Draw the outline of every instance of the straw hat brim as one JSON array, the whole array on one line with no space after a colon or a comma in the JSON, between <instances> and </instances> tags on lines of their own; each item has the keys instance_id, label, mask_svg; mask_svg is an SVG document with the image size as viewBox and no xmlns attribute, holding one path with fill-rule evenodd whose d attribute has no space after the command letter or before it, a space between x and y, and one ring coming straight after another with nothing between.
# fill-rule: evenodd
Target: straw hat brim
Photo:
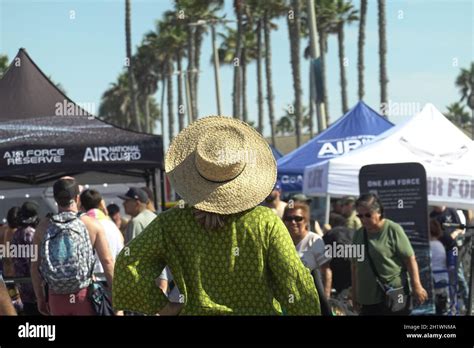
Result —
<instances>
[{"instance_id":1,"label":"straw hat brim","mask_svg":"<svg viewBox=\"0 0 474 348\"><path fill-rule=\"evenodd\" d=\"M194 122L178 134L173 140L165 157L165 171L174 188L187 204L204 211L222 214L232 214L247 210L261 203L271 192L275 183L277 174L276 163L271 150L264 138L254 129L247 124L234 118L219 116L210 116ZM250 151L251 155L244 168L238 176L227 182L219 183L207 180L197 170L195 164L195 150L201 136L205 134L220 134L224 137L235 128L245 137L245 147L242 151Z\"/></svg>"}]
</instances>

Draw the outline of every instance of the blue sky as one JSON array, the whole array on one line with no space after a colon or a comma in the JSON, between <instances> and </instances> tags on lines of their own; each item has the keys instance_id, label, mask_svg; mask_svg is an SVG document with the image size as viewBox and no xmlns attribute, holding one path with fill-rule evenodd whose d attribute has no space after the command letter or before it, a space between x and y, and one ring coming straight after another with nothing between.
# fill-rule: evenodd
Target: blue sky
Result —
<instances>
[{"instance_id":1,"label":"blue sky","mask_svg":"<svg viewBox=\"0 0 474 348\"><path fill-rule=\"evenodd\" d=\"M0 52L12 59L20 47L24 47L45 73L63 85L72 100L82 103L94 103L98 109L102 94L122 70L125 56L124 0L39 1L27 0L0 0ZM427 102L432 102L440 111L445 111L445 106L459 99L459 94L453 83L461 67L467 67L474 58L474 0L426 0L394 1L387 0L388 68L388 94L391 102L413 107L402 115L392 114L390 118L395 124L407 118ZM293 102L293 95L287 22L283 19L277 22L279 29L272 34L273 77L275 100L275 110L277 118L284 114L284 109ZM365 61L366 69L365 82L366 94L365 101L376 109L379 101L377 8L375 0L369 0L366 34ZM132 41L135 48L140 42L144 34L154 28L154 24L164 11L172 8L172 0L134 0L132 4ZM210 63L211 40L209 34L204 41L201 63L199 110L200 116L216 114L213 73ZM329 38L329 49L327 57L330 113L332 122L342 115L340 93L337 41L335 36ZM357 103L357 47L358 27L357 23L346 28L345 48L349 64L347 70L349 105ZM221 67L223 114L231 115L232 67ZM248 95L250 119L257 120L255 68L253 63L248 70ZM306 105L308 98L308 62L302 60L303 99ZM234 18L231 0L226 0L224 12L228 18ZM354 4L358 9L360 1L354 0ZM303 50L307 43L305 39L301 45ZM265 135L270 132L266 126Z\"/></svg>"}]
</instances>

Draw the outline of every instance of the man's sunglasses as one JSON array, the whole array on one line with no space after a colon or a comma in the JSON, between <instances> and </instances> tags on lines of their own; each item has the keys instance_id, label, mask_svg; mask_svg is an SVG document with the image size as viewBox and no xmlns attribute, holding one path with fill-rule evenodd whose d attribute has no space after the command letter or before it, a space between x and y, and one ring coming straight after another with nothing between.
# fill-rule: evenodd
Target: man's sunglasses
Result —
<instances>
[{"instance_id":1,"label":"man's sunglasses","mask_svg":"<svg viewBox=\"0 0 474 348\"><path fill-rule=\"evenodd\" d=\"M364 214L357 214L356 216L360 219L365 218L363 217L367 218L371 218L372 214L373 213L368 213Z\"/></svg>"},{"instance_id":2,"label":"man's sunglasses","mask_svg":"<svg viewBox=\"0 0 474 348\"><path fill-rule=\"evenodd\" d=\"M304 217L300 216L286 216L285 218L284 216L284 221L293 221L300 222L304 220Z\"/></svg>"}]
</instances>

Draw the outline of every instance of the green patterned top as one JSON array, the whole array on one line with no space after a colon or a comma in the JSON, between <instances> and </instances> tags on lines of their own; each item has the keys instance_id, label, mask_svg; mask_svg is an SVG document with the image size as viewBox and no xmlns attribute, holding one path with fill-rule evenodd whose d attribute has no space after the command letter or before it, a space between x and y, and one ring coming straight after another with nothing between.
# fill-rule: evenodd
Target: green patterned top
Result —
<instances>
[{"instance_id":1,"label":"green patterned top","mask_svg":"<svg viewBox=\"0 0 474 348\"><path fill-rule=\"evenodd\" d=\"M285 225L270 209L259 206L246 211L229 216L223 228L212 231L205 231L195 220L190 207L171 209L161 214L138 236L123 249L116 261L113 288L113 307L118 310L127 310L149 314L155 314L163 308L169 300L155 284L155 280L167 264L181 293L180 300L185 305L180 315L277 315L283 313L290 315L320 315L320 307L318 295L310 272L301 262Z\"/></svg>"}]
</instances>

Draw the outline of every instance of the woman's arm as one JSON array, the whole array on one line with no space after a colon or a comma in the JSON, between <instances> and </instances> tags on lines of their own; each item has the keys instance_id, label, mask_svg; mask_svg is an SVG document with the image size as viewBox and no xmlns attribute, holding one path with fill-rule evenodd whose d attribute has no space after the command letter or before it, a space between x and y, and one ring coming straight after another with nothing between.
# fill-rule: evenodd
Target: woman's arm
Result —
<instances>
[{"instance_id":1,"label":"woman's arm","mask_svg":"<svg viewBox=\"0 0 474 348\"><path fill-rule=\"evenodd\" d=\"M351 290L352 300L353 308L359 311L360 307L359 303L357 301L357 278L356 274L357 274L356 270L356 266L355 262L358 262L356 261L352 261L351 268L351 277L352 281Z\"/></svg>"},{"instance_id":2,"label":"woman's arm","mask_svg":"<svg viewBox=\"0 0 474 348\"><path fill-rule=\"evenodd\" d=\"M331 295L332 285L332 271L329 265L329 261L320 267L320 268L323 280L324 287L324 291L327 299L328 298L329 299Z\"/></svg>"},{"instance_id":3,"label":"woman's arm","mask_svg":"<svg viewBox=\"0 0 474 348\"><path fill-rule=\"evenodd\" d=\"M428 296L426 290L422 287L421 282L419 276L419 272L417 262L414 255L405 259L405 264L410 276L414 299L420 303L425 302Z\"/></svg>"},{"instance_id":4,"label":"woman's arm","mask_svg":"<svg viewBox=\"0 0 474 348\"><path fill-rule=\"evenodd\" d=\"M0 316L8 315L11 316L16 316L17 314L15 309L13 305L2 277L0 275Z\"/></svg>"}]
</instances>

